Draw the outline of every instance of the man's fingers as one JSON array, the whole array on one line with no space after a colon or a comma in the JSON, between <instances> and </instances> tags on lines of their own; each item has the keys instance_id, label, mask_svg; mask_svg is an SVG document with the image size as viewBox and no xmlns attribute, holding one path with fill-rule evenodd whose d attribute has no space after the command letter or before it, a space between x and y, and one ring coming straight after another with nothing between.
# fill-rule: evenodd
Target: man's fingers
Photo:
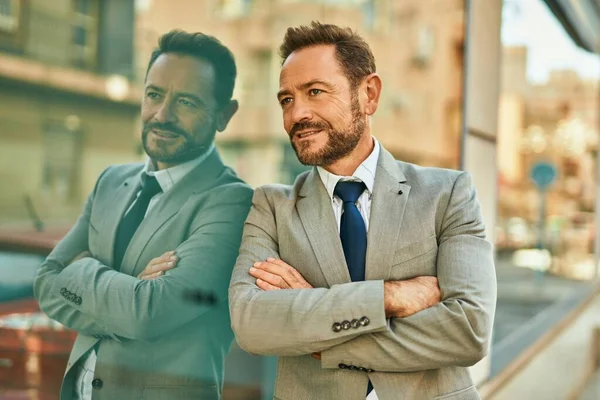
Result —
<instances>
[{"instance_id":1,"label":"man's fingers","mask_svg":"<svg viewBox=\"0 0 600 400\"><path fill-rule=\"evenodd\" d=\"M257 279L256 283L258 287L265 291L274 290L280 290L280 288L260 279Z\"/></svg>"},{"instance_id":2,"label":"man's fingers","mask_svg":"<svg viewBox=\"0 0 600 400\"><path fill-rule=\"evenodd\" d=\"M265 271L271 274L279 276L286 282L286 286L280 286L281 289L290 288L294 289L305 288L313 288L296 269L283 261L278 259L271 258L267 258L267 261L263 262L258 262L254 264L254 268Z\"/></svg>"},{"instance_id":3,"label":"man's fingers","mask_svg":"<svg viewBox=\"0 0 600 400\"><path fill-rule=\"evenodd\" d=\"M162 271L166 271L172 269L176 264L176 260L172 261L170 261L160 264L156 265L152 267L152 272L150 273L154 273Z\"/></svg>"},{"instance_id":4,"label":"man's fingers","mask_svg":"<svg viewBox=\"0 0 600 400\"><path fill-rule=\"evenodd\" d=\"M291 287L295 280L296 280L292 274L290 270L291 266L290 269L283 265L268 261L266 262L258 262L254 264L254 268L265 271L273 275L279 276L286 282L287 286Z\"/></svg>"},{"instance_id":5,"label":"man's fingers","mask_svg":"<svg viewBox=\"0 0 600 400\"><path fill-rule=\"evenodd\" d=\"M166 259L163 261L157 262L151 265L149 264L144 271L144 274L152 274L158 272L158 271L162 271L170 269L174 267L178 260L179 259L175 256L171 256L171 257Z\"/></svg>"},{"instance_id":6,"label":"man's fingers","mask_svg":"<svg viewBox=\"0 0 600 400\"><path fill-rule=\"evenodd\" d=\"M162 271L160 271L153 274L145 275L139 277L140 279L145 280L152 280L159 277L160 276L164 274L164 272Z\"/></svg>"},{"instance_id":7,"label":"man's fingers","mask_svg":"<svg viewBox=\"0 0 600 400\"><path fill-rule=\"evenodd\" d=\"M280 276L258 268L253 268L249 270L250 275L271 285L281 289L286 289L290 288L286 281Z\"/></svg>"},{"instance_id":8,"label":"man's fingers","mask_svg":"<svg viewBox=\"0 0 600 400\"><path fill-rule=\"evenodd\" d=\"M282 259L267 258L267 262L279 266L283 272L283 277L292 288L313 288L304 278L300 272L299 272L293 267L281 260Z\"/></svg>"},{"instance_id":9,"label":"man's fingers","mask_svg":"<svg viewBox=\"0 0 600 400\"><path fill-rule=\"evenodd\" d=\"M155 266L153 265L164 263L173 260L177 257L174 251L170 251L170 252L165 253L159 257L157 257L151 260L148 264L148 266Z\"/></svg>"},{"instance_id":10,"label":"man's fingers","mask_svg":"<svg viewBox=\"0 0 600 400\"><path fill-rule=\"evenodd\" d=\"M177 261L176 257L173 261L169 261L152 265L147 266L138 277L142 277L143 276L156 274L158 272L163 272L171 269L174 268L177 262Z\"/></svg>"}]
</instances>

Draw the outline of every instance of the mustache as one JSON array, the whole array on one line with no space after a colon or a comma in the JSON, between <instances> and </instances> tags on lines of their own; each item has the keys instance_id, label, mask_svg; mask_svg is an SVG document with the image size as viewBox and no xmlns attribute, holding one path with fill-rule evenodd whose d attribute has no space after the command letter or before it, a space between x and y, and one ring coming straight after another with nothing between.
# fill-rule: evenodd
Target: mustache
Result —
<instances>
[{"instance_id":1,"label":"mustache","mask_svg":"<svg viewBox=\"0 0 600 400\"><path fill-rule=\"evenodd\" d=\"M172 132L176 134L188 138L188 133L181 128L171 123L150 122L145 124L144 125L144 132L148 132L153 129L161 131L165 131Z\"/></svg>"},{"instance_id":2,"label":"mustache","mask_svg":"<svg viewBox=\"0 0 600 400\"><path fill-rule=\"evenodd\" d=\"M295 123L292 127L289 134L291 138L292 137L295 136L297 132L310 129L313 130L324 130L329 129L329 125L324 122L309 122L305 121L303 122Z\"/></svg>"}]
</instances>

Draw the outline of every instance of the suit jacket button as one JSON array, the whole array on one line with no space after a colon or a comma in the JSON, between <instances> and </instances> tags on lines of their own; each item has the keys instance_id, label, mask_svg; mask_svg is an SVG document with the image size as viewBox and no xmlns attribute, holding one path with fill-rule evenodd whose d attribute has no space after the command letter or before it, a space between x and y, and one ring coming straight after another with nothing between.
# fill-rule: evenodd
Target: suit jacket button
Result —
<instances>
[{"instance_id":1,"label":"suit jacket button","mask_svg":"<svg viewBox=\"0 0 600 400\"><path fill-rule=\"evenodd\" d=\"M361 372L365 372L366 374L367 370L367 369L363 367L359 367L358 370Z\"/></svg>"},{"instance_id":2,"label":"suit jacket button","mask_svg":"<svg viewBox=\"0 0 600 400\"><path fill-rule=\"evenodd\" d=\"M359 320L361 321L359 321L362 326L366 326L369 325L370 321L366 316L364 316Z\"/></svg>"},{"instance_id":3,"label":"suit jacket button","mask_svg":"<svg viewBox=\"0 0 600 400\"><path fill-rule=\"evenodd\" d=\"M339 323L337 322L332 325L332 330L335 332L340 332L342 329L342 325Z\"/></svg>"},{"instance_id":4,"label":"suit jacket button","mask_svg":"<svg viewBox=\"0 0 600 400\"><path fill-rule=\"evenodd\" d=\"M60 294L64 296L67 291L67 289L63 287L62 289L61 287L60 293L62 293Z\"/></svg>"},{"instance_id":5,"label":"suit jacket button","mask_svg":"<svg viewBox=\"0 0 600 400\"><path fill-rule=\"evenodd\" d=\"M347 365L346 365L342 363L341 363L337 366L341 369L346 369L348 368Z\"/></svg>"},{"instance_id":6,"label":"suit jacket button","mask_svg":"<svg viewBox=\"0 0 600 400\"><path fill-rule=\"evenodd\" d=\"M92 386L94 389L98 389L98 390L102 388L103 386L103 381L100 379L97 378L92 381Z\"/></svg>"},{"instance_id":7,"label":"suit jacket button","mask_svg":"<svg viewBox=\"0 0 600 400\"><path fill-rule=\"evenodd\" d=\"M342 322L341 325L344 330L346 330L350 329L351 325L352 324L348 321L346 320Z\"/></svg>"},{"instance_id":8,"label":"suit jacket button","mask_svg":"<svg viewBox=\"0 0 600 400\"><path fill-rule=\"evenodd\" d=\"M352 365L350 367L351 370L357 371L360 369L356 366Z\"/></svg>"},{"instance_id":9,"label":"suit jacket button","mask_svg":"<svg viewBox=\"0 0 600 400\"><path fill-rule=\"evenodd\" d=\"M359 320L355 319L353 319L350 323L351 327L355 329L359 328L361 325Z\"/></svg>"},{"instance_id":10,"label":"suit jacket button","mask_svg":"<svg viewBox=\"0 0 600 400\"><path fill-rule=\"evenodd\" d=\"M69 295L69 299L71 302L75 302L76 297L77 297L74 293L70 293Z\"/></svg>"},{"instance_id":11,"label":"suit jacket button","mask_svg":"<svg viewBox=\"0 0 600 400\"><path fill-rule=\"evenodd\" d=\"M372 369L367 369L366 373L367 372L369 373L376 372Z\"/></svg>"},{"instance_id":12,"label":"suit jacket button","mask_svg":"<svg viewBox=\"0 0 600 400\"><path fill-rule=\"evenodd\" d=\"M82 304L82 300L80 296L76 296L76 298L74 302L76 303L74 304L80 305Z\"/></svg>"}]
</instances>

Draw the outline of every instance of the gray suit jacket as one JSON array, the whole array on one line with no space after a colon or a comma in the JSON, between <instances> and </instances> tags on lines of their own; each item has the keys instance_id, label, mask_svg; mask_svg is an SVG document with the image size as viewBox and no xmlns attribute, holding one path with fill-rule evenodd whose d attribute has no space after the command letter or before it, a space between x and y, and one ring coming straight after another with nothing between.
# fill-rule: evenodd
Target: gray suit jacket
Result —
<instances>
[{"instance_id":1,"label":"gray suit jacket","mask_svg":"<svg viewBox=\"0 0 600 400\"><path fill-rule=\"evenodd\" d=\"M266 186L255 191L252 208L246 222L239 256L233 273L229 291L232 326L239 345L250 353L280 356L275 393L276 399L331 399L364 400L368 379L372 382L380 400L411 399L478 399L468 368L487 354L495 307L496 287L492 245L485 239L481 211L469 173L422 167L397 161L383 148L378 161L370 214L365 282L351 282L345 261L330 200L316 170L301 175L292 187L279 185ZM407 318L386 319L383 304L383 282L387 280L403 280L422 275L437 276L443 295L442 303ZM252 262L276 256L295 267L315 289L261 291L248 273ZM321 362L311 357L311 352L322 352ZM343 330L333 329L335 323L342 324Z\"/></svg>"},{"instance_id":2,"label":"gray suit jacket","mask_svg":"<svg viewBox=\"0 0 600 400\"><path fill-rule=\"evenodd\" d=\"M79 332L70 356L61 392L61 400L72 399L75 371L74 364L93 347L98 345L95 378L102 380L102 388L93 390L93 399L220 399L223 380L223 362L233 339L227 307L227 289L240 242L243 225L251 204L252 190L223 164L216 151L174 186L148 213L135 234L124 256L120 273L112 269L113 245L118 224L137 193L143 166L138 164L109 167L98 180L93 192L86 201L82 214L67 236L59 243L40 268L33 288L42 310L52 318ZM151 260L170 250L176 250L179 260L176 267L157 279L146 281L135 278ZM193 303L184 296L191 288L215 293L217 305ZM79 254L88 249L93 256L68 264Z\"/></svg>"}]
</instances>

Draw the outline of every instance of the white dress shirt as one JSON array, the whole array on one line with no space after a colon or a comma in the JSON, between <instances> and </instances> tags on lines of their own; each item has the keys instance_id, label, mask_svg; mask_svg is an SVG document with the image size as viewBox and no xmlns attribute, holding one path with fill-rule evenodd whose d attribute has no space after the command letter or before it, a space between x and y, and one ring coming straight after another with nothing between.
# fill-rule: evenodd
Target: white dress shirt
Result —
<instances>
[{"instance_id":1,"label":"white dress shirt","mask_svg":"<svg viewBox=\"0 0 600 400\"><path fill-rule=\"evenodd\" d=\"M366 230L368 231L372 196L374 187L377 164L380 152L380 144L374 137L374 147L370 155L362 162L351 176L341 176L333 174L321 167L317 167L321 179L331 200L334 213L339 231L341 223L341 218L343 211L343 201L337 196L333 194L336 186L339 181L360 181L364 183L366 188L357 201L357 206L365 223ZM373 389L366 398L368 400L377 400L377 395Z\"/></svg>"},{"instance_id":2,"label":"white dress shirt","mask_svg":"<svg viewBox=\"0 0 600 400\"><path fill-rule=\"evenodd\" d=\"M357 206L364 220L366 229L368 232L371 201L375 180L375 176L380 150L380 144L374 137L374 147L370 155L362 162L351 176L341 176L333 174L321 167L317 167L318 172L330 198L339 231L341 222L341 216L343 212L343 201L337 196L333 194L336 186L339 181L360 181L364 183L366 188L357 201Z\"/></svg>"},{"instance_id":3,"label":"white dress shirt","mask_svg":"<svg viewBox=\"0 0 600 400\"><path fill-rule=\"evenodd\" d=\"M145 215L152 209L169 190L186 175L203 162L215 149L214 142L207 152L195 159L167 169L156 171L152 161L148 159L142 173L145 173L156 178L161 188L162 192L154 196L150 201ZM92 396L92 382L94 378L95 368L97 357L95 348L92 348L84 358L78 362L76 366L77 370L75 379L74 400L91 400ZM128 213L135 202L135 200L127 210ZM141 188L136 197L140 194Z\"/></svg>"}]
</instances>

